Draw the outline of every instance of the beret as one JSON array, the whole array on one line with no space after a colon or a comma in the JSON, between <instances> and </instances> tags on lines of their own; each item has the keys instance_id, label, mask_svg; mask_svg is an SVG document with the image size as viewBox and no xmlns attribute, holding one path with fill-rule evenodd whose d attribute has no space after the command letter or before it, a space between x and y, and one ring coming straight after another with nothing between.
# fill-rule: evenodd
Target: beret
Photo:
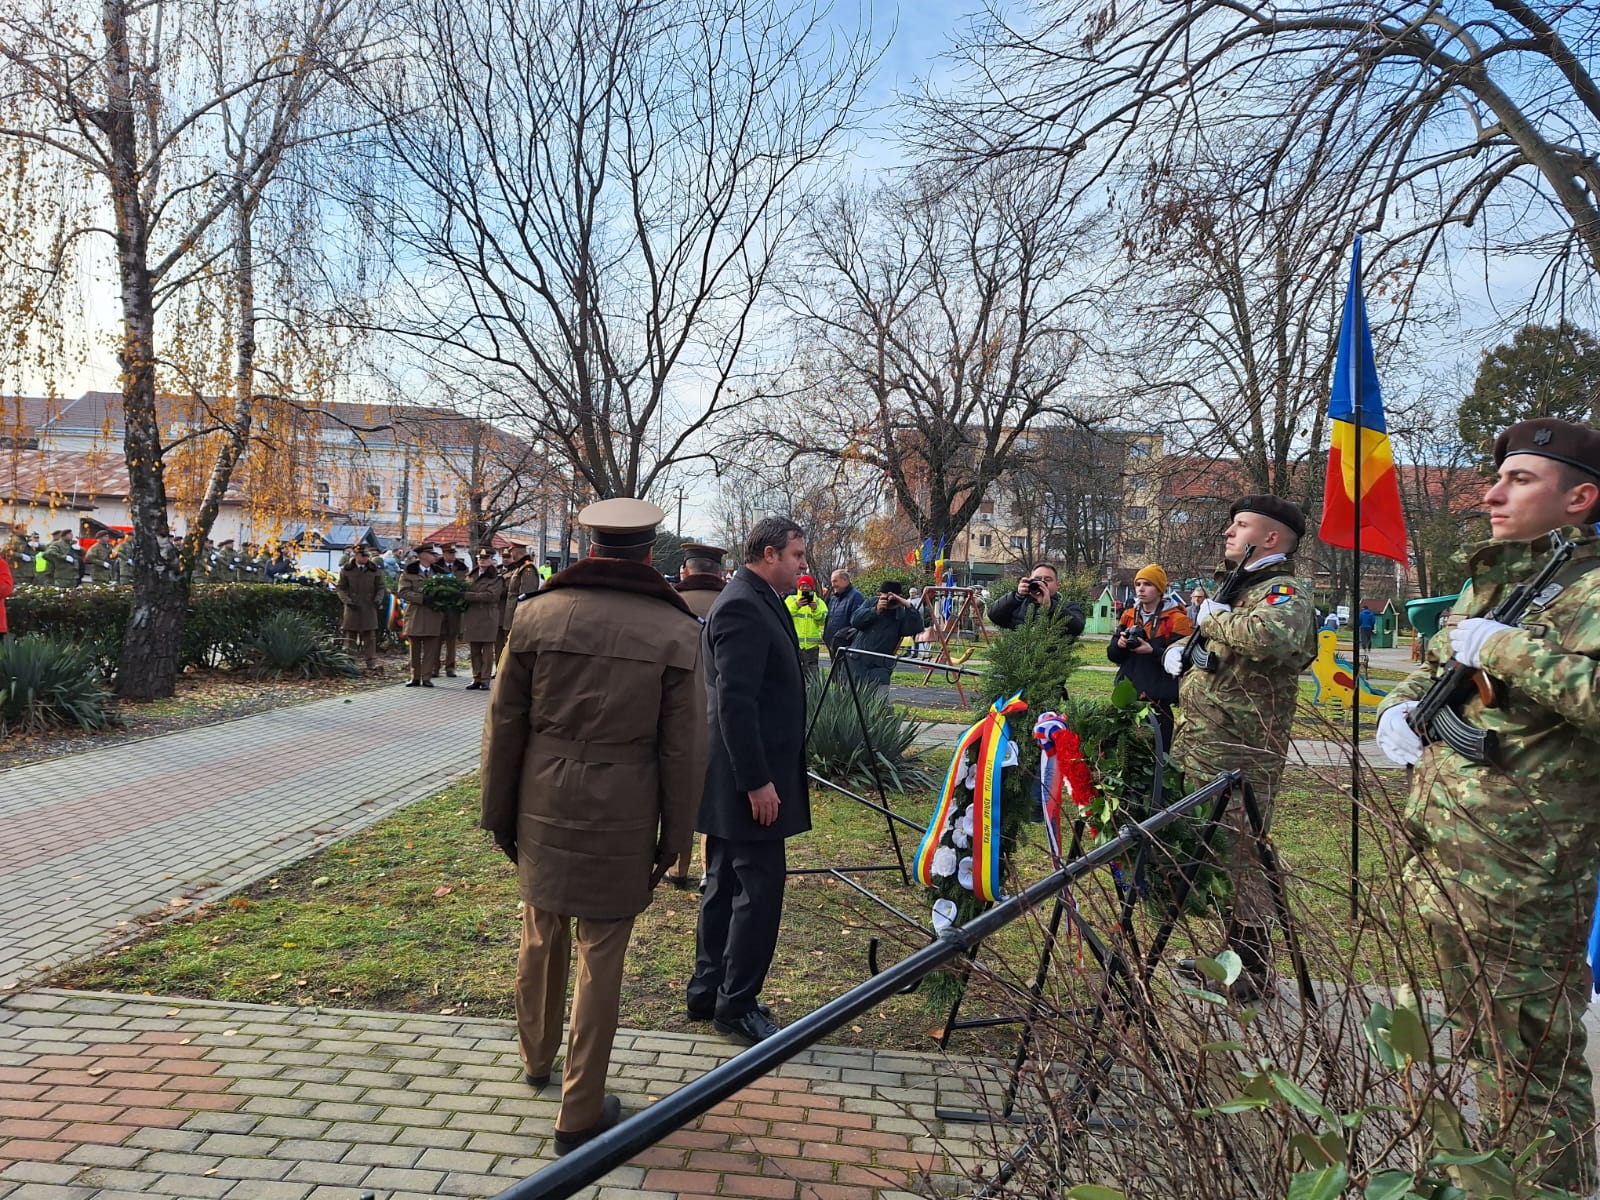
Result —
<instances>
[{"instance_id":1,"label":"beret","mask_svg":"<svg viewBox=\"0 0 1600 1200\"><path fill-rule=\"evenodd\" d=\"M1511 454L1530 454L1551 459L1583 471L1600 479L1600 432L1583 425L1556 418L1536 418L1513 424L1500 434L1493 447L1493 461L1497 467Z\"/></svg>"},{"instance_id":2,"label":"beret","mask_svg":"<svg viewBox=\"0 0 1600 1200\"><path fill-rule=\"evenodd\" d=\"M1255 513L1276 521L1288 528L1299 538L1305 533L1305 518L1300 508L1292 502L1281 497L1269 494L1257 494L1240 497L1230 508L1230 518L1244 511Z\"/></svg>"}]
</instances>

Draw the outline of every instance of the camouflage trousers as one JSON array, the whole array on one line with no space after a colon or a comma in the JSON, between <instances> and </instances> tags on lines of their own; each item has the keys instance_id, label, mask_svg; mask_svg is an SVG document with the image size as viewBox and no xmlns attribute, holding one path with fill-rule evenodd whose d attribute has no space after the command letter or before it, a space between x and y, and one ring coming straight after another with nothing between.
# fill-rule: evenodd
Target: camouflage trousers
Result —
<instances>
[{"instance_id":1,"label":"camouflage trousers","mask_svg":"<svg viewBox=\"0 0 1600 1200\"><path fill-rule=\"evenodd\" d=\"M1256 844L1251 835L1247 809L1240 795L1230 798L1220 830L1219 860L1229 876L1233 894L1231 918L1235 924L1266 927L1276 925L1277 912L1266 873L1261 866ZM1275 791L1282 774L1284 760L1264 754L1249 762L1195 753L1181 760L1186 786L1192 790L1209 782L1221 771L1239 769L1244 772L1262 820L1262 834L1270 832Z\"/></svg>"},{"instance_id":2,"label":"camouflage trousers","mask_svg":"<svg viewBox=\"0 0 1600 1200\"><path fill-rule=\"evenodd\" d=\"M1581 1021L1592 988L1585 955L1589 909L1577 888L1567 905L1518 904L1514 910L1446 894L1412 873L1410 885L1438 956L1443 990L1477 1076L1483 1129L1480 1146L1505 1146L1515 1156L1545 1133L1554 1134L1532 1160L1543 1169L1541 1183L1586 1195L1600 1185L1593 1132L1595 1113L1592 1075L1585 1061L1586 1035Z\"/></svg>"}]
</instances>

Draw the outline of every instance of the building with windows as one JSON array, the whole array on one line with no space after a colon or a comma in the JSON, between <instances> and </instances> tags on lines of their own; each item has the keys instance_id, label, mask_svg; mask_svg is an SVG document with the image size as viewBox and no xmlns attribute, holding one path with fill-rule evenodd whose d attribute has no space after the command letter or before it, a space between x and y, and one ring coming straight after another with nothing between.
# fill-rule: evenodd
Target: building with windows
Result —
<instances>
[{"instance_id":1,"label":"building with windows","mask_svg":"<svg viewBox=\"0 0 1600 1200\"><path fill-rule=\"evenodd\" d=\"M409 542L447 524L511 534L516 541L544 541L547 554L560 554L570 520L570 487L527 442L500 428L443 407L334 403L288 409L254 432L247 453L236 468L210 536L217 541L269 543L341 524L368 526L384 541ZM0 524L41 532L84 516L114 527L130 525L120 394L90 391L74 399L0 398ZM181 535L204 492L215 435L204 423L204 406L176 405L164 433L170 447L165 459L172 528Z\"/></svg>"}]
</instances>

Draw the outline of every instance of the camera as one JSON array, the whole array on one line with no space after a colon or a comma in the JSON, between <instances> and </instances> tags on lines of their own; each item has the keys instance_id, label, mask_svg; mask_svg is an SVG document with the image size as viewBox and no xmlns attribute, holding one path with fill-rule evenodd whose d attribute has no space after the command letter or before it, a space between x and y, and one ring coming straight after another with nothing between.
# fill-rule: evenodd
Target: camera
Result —
<instances>
[{"instance_id":1,"label":"camera","mask_svg":"<svg viewBox=\"0 0 1600 1200\"><path fill-rule=\"evenodd\" d=\"M1044 586L1042 582L1036 579L1029 578L1022 581L1029 594L1038 595L1042 594L1044 590Z\"/></svg>"},{"instance_id":2,"label":"camera","mask_svg":"<svg viewBox=\"0 0 1600 1200\"><path fill-rule=\"evenodd\" d=\"M1125 645L1130 647L1135 646L1141 643L1145 640L1143 631L1136 626L1131 626L1124 631L1123 637Z\"/></svg>"}]
</instances>

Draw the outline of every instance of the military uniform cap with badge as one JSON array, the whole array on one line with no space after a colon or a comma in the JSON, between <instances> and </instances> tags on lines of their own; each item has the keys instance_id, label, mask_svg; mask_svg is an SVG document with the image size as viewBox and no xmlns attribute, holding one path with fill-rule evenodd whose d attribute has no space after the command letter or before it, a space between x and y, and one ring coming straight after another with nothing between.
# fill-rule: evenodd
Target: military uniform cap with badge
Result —
<instances>
[{"instance_id":1,"label":"military uniform cap with badge","mask_svg":"<svg viewBox=\"0 0 1600 1200\"><path fill-rule=\"evenodd\" d=\"M621 1100L605 1091L629 934L670 863L690 846L694 814L704 784L706 724L699 623L648 560L663 510L645 501L622 498L595 502L577 514L591 541L591 555L552 577L547 587L518 606L489 703L481 767L480 823L517 867L523 907L523 949L518 958L516 1012L524 1079L534 1089L547 1087L562 1040L570 960L575 940L581 986L574 1000L554 1143L559 1155L603 1133L621 1118ZM538 712L538 734L529 736L531 714Z\"/></svg>"},{"instance_id":2,"label":"military uniform cap with badge","mask_svg":"<svg viewBox=\"0 0 1600 1200\"><path fill-rule=\"evenodd\" d=\"M1487 1140L1517 1155L1532 1146L1531 1168L1542 1184L1588 1195L1600 1182L1593 1139L1595 1108L1582 1016L1591 993L1588 947L1600 850L1600 810L1594 803L1595 764L1600 745L1600 545L1593 524L1600 495L1600 431L1556 418L1538 418L1510 425L1493 444L1497 476L1484 495L1492 537L1469 548L1468 578L1443 628L1428 641L1423 664L1380 705L1378 745L1391 760L1411 767L1408 838L1416 849L1405 880L1438 955L1447 1003L1468 1031L1470 1057L1493 1065L1478 1075L1478 1094ZM1438 680L1475 672L1493 684L1482 693L1470 687L1450 700L1452 718L1488 739L1430 739L1431 722L1415 720L1440 697Z\"/></svg>"},{"instance_id":3,"label":"military uniform cap with badge","mask_svg":"<svg viewBox=\"0 0 1600 1200\"><path fill-rule=\"evenodd\" d=\"M1275 792L1286 763L1298 697L1298 676L1316 654L1316 617L1310 584L1295 575L1291 559L1306 528L1304 514L1293 502L1272 494L1249 494L1234 500L1224 541L1225 564L1214 596L1199 603L1194 634L1166 649L1163 662L1169 674L1180 676L1173 754L1190 780L1204 781L1225 770L1243 770L1266 828L1270 830ZM1225 929L1226 947L1237 952L1245 969L1231 988L1235 998L1247 1002L1274 995L1270 931L1277 917L1270 887L1257 859L1242 804L1229 807L1227 866L1235 895ZM1193 971L1192 959L1179 965Z\"/></svg>"}]
</instances>

